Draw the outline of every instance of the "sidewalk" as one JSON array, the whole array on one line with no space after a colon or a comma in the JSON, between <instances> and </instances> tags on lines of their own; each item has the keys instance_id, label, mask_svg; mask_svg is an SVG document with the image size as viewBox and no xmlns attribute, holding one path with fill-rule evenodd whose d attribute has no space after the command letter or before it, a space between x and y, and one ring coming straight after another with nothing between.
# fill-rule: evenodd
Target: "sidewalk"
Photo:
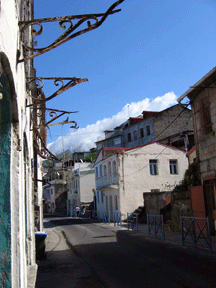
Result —
<instances>
[{"instance_id":1,"label":"sidewalk","mask_svg":"<svg viewBox=\"0 0 216 288\"><path fill-rule=\"evenodd\" d=\"M165 239L162 238L164 237L157 237L158 241L166 241L174 244L179 246L183 246L181 232L175 232L171 231L165 224ZM153 239L157 239L156 238L155 236L149 236L148 228L148 224L140 224L140 222L137 226L138 229L133 231L135 232L144 235ZM210 252L209 248L206 243L205 239L201 238L200 240L199 238L197 252L202 251L208 251ZM186 241L185 246L187 247L196 248L193 244L193 243L191 238L189 234L186 239ZM211 239L212 245L212 252L216 254L216 237L212 235ZM123 229L128 229L127 223L123 223L122 225ZM110 225L111 227L115 227L113 223L109 223L111 224L104 224L106 225ZM117 229L121 229L119 226Z\"/></svg>"},{"instance_id":2,"label":"sidewalk","mask_svg":"<svg viewBox=\"0 0 216 288\"><path fill-rule=\"evenodd\" d=\"M69 248L63 235L60 231L54 228L48 228L44 230L48 235L46 241L46 260L37 260L38 267L38 271L36 284L36 288L71 288L96 287L101 288L103 287L95 276L86 262L82 260L79 256L75 255L73 251Z\"/></svg>"}]
</instances>

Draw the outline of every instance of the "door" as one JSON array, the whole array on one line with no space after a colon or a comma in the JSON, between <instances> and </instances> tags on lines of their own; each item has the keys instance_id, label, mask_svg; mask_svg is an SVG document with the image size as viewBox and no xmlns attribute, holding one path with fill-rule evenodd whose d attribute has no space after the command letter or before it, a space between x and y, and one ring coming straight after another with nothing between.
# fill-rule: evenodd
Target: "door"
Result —
<instances>
[{"instance_id":1,"label":"door","mask_svg":"<svg viewBox=\"0 0 216 288\"><path fill-rule=\"evenodd\" d=\"M210 229L212 235L215 235L215 227L214 223L216 219L216 200L215 195L215 181L213 180L209 180L211 181L204 181L204 191L206 216L208 216L209 217Z\"/></svg>"},{"instance_id":2,"label":"door","mask_svg":"<svg viewBox=\"0 0 216 288\"><path fill-rule=\"evenodd\" d=\"M6 75L2 71L0 62L0 93L2 93L2 100L0 100L0 237L0 278L0 287L10 287L11 279L11 225L10 221L11 217L10 201L10 171L11 149L11 110L10 95L9 84Z\"/></svg>"}]
</instances>

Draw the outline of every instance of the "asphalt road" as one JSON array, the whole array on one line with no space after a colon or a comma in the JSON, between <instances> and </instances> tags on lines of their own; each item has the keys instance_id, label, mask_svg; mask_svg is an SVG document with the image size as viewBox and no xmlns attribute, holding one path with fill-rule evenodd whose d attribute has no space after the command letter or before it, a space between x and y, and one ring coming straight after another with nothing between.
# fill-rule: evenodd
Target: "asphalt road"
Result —
<instances>
[{"instance_id":1,"label":"asphalt road","mask_svg":"<svg viewBox=\"0 0 216 288\"><path fill-rule=\"evenodd\" d=\"M75 254L88 264L104 287L148 287L210 287L216 287L216 255L208 252L199 251L186 247L181 247L167 242L151 239L138 232L134 232L101 223L93 223L87 220L79 219L62 219L48 219L51 221L46 225L52 225L58 230L63 231Z\"/></svg>"}]
</instances>

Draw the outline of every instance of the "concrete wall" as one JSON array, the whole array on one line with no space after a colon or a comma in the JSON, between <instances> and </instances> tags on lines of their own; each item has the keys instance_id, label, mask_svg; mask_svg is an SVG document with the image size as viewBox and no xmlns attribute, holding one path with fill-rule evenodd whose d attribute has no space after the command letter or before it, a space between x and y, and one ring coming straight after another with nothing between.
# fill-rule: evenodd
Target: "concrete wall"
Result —
<instances>
[{"instance_id":1,"label":"concrete wall","mask_svg":"<svg viewBox=\"0 0 216 288\"><path fill-rule=\"evenodd\" d=\"M183 179L185 171L188 167L188 162L185 151L165 145L157 143L153 143L139 148L132 149L128 151L119 153L113 152L113 155L108 157L101 161L96 161L95 167L99 167L100 164L107 165L109 161L112 163L116 160L116 166L118 177L117 176L118 182L111 182L107 185L102 186L100 179L96 179L96 189L103 192L105 196L117 195L119 202L118 204L119 208L118 210L126 217L127 212L132 212L140 206L143 206L143 193L153 190L165 191L166 192L172 191L175 186ZM150 159L158 159L158 175L150 175L149 162ZM177 174L170 174L169 164L169 160L177 160L178 165ZM101 215L101 212L106 210L106 203L102 204L97 202L97 209ZM104 184L106 184L106 180L104 177ZM99 160L101 155L99 155Z\"/></svg>"},{"instance_id":2,"label":"concrete wall","mask_svg":"<svg viewBox=\"0 0 216 288\"><path fill-rule=\"evenodd\" d=\"M92 190L95 189L95 175L94 170L93 171L89 170L85 171L84 173L84 171L80 173L80 202L83 203L88 203L93 201L93 194ZM94 169L94 168L93 167L91 168Z\"/></svg>"},{"instance_id":3,"label":"concrete wall","mask_svg":"<svg viewBox=\"0 0 216 288\"><path fill-rule=\"evenodd\" d=\"M188 162L184 151L157 143L153 143L140 148L125 152L123 155L119 155L119 161L120 165L119 169L120 177L120 193L121 209L122 213L131 212L135 210L139 206L143 206L143 193L153 190L166 191L170 191L183 179L185 171L188 167ZM149 162L150 159L157 159L158 163L158 175L150 175ZM170 175L169 164L169 160L173 160L177 160L178 166L178 173L174 175Z\"/></svg>"}]
</instances>

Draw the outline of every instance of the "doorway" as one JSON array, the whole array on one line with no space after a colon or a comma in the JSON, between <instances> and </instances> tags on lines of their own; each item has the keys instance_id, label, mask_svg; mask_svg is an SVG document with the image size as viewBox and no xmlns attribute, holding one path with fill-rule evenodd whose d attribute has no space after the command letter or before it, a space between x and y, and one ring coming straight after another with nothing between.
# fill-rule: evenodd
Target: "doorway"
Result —
<instances>
[{"instance_id":1,"label":"doorway","mask_svg":"<svg viewBox=\"0 0 216 288\"><path fill-rule=\"evenodd\" d=\"M212 235L215 235L215 225L214 223L216 219L216 201L215 184L215 180L210 180L208 181L204 181L204 191L206 216L210 217L209 218L210 230Z\"/></svg>"}]
</instances>

